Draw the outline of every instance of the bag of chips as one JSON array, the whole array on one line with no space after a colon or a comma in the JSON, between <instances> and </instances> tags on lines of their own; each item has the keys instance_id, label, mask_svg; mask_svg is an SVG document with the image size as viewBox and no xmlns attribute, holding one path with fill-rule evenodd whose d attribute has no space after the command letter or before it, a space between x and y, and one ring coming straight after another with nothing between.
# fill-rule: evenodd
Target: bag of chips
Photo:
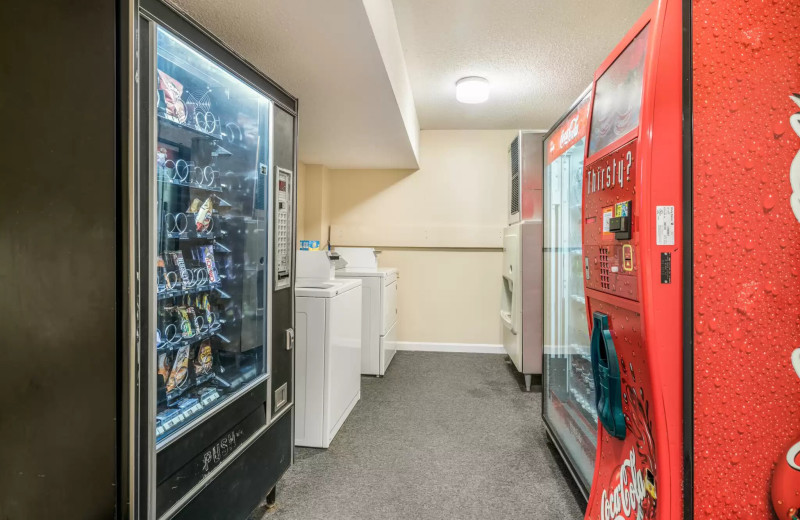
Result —
<instances>
[{"instance_id":1,"label":"bag of chips","mask_svg":"<svg viewBox=\"0 0 800 520\"><path fill-rule=\"evenodd\" d=\"M168 380L170 372L170 368L167 353L163 353L158 356L157 369L158 374L162 377L162 380L165 385Z\"/></svg>"},{"instance_id":2,"label":"bag of chips","mask_svg":"<svg viewBox=\"0 0 800 520\"><path fill-rule=\"evenodd\" d=\"M172 368L167 381L166 391L169 392L181 387L188 379L188 363L190 346L187 345L179 348L176 355Z\"/></svg>"},{"instance_id":3,"label":"bag of chips","mask_svg":"<svg viewBox=\"0 0 800 520\"><path fill-rule=\"evenodd\" d=\"M204 340L200 345L197 351L196 357L194 361L195 374L196 376L205 375L211 373L213 360L210 340Z\"/></svg>"},{"instance_id":4,"label":"bag of chips","mask_svg":"<svg viewBox=\"0 0 800 520\"><path fill-rule=\"evenodd\" d=\"M190 316L186 307L180 306L177 310L179 315L180 321L180 326L181 334L183 338L190 338L195 335L194 326L194 319Z\"/></svg>"},{"instance_id":5,"label":"bag of chips","mask_svg":"<svg viewBox=\"0 0 800 520\"><path fill-rule=\"evenodd\" d=\"M214 323L214 314L213 316L210 300L207 293L202 294L197 296L197 308L203 310L205 314L206 321L211 328Z\"/></svg>"},{"instance_id":6,"label":"bag of chips","mask_svg":"<svg viewBox=\"0 0 800 520\"><path fill-rule=\"evenodd\" d=\"M172 77L158 69L158 87L163 93L166 107L165 112L167 118L178 123L185 123L187 117L185 104L182 100L183 90L183 85Z\"/></svg>"}]
</instances>

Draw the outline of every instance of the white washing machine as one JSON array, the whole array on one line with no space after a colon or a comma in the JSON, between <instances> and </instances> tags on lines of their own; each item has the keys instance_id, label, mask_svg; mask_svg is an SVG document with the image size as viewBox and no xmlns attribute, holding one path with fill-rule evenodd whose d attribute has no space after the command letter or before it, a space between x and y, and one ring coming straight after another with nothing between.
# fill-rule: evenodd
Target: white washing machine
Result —
<instances>
[{"instance_id":1,"label":"white washing machine","mask_svg":"<svg viewBox=\"0 0 800 520\"><path fill-rule=\"evenodd\" d=\"M295 293L295 366L296 376L295 399L295 444L299 446L327 448L360 398L361 338L361 308L362 288L361 280L335 280L321 276L299 277L310 263L320 267L327 266L329 261L326 251L299 251L297 259L297 277Z\"/></svg>"},{"instance_id":2,"label":"white washing machine","mask_svg":"<svg viewBox=\"0 0 800 520\"><path fill-rule=\"evenodd\" d=\"M362 316L361 374L383 376L396 352L397 310L398 282L399 275L397 268L380 268L377 264L377 253L371 248L337 247L336 251L340 256L340 260L337 264L336 279L359 279L363 282Z\"/></svg>"}]
</instances>

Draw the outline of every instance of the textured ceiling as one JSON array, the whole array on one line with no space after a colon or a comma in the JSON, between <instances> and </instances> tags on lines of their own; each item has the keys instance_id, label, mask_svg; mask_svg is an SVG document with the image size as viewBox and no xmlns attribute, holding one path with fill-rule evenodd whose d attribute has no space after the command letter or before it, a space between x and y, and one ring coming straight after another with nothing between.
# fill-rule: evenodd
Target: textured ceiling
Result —
<instances>
[{"instance_id":1,"label":"textured ceiling","mask_svg":"<svg viewBox=\"0 0 800 520\"><path fill-rule=\"evenodd\" d=\"M644 10L651 0L392 0L420 126L424 129L548 129L590 82L594 70ZM324 165L334 168L415 168L418 164L393 89L362 0L171 0L300 100L299 160ZM464 105L455 101L454 82L467 75L480 75L488 78L492 86L490 101L481 105Z\"/></svg>"},{"instance_id":2,"label":"textured ceiling","mask_svg":"<svg viewBox=\"0 0 800 520\"><path fill-rule=\"evenodd\" d=\"M547 129L554 123L590 83L594 71L652 1L645 0L393 0L421 129ZM469 75L485 76L492 83L490 100L483 105L464 105L455 100L455 81Z\"/></svg>"},{"instance_id":3,"label":"textured ceiling","mask_svg":"<svg viewBox=\"0 0 800 520\"><path fill-rule=\"evenodd\" d=\"M301 161L336 168L416 168L417 161L362 0L173 0L174 4L194 18L219 38L300 100L299 155Z\"/></svg>"}]
</instances>

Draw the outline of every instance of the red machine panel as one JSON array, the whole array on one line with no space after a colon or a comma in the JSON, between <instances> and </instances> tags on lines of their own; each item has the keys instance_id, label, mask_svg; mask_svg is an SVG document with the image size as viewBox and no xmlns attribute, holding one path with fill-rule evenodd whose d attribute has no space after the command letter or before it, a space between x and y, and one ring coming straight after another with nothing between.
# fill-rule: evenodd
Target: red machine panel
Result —
<instances>
[{"instance_id":1,"label":"red machine panel","mask_svg":"<svg viewBox=\"0 0 800 520\"><path fill-rule=\"evenodd\" d=\"M585 96L574 110L572 115L560 124L547 140L546 145L546 153L545 164L548 165L581 140L587 134L591 96Z\"/></svg>"},{"instance_id":2,"label":"red machine panel","mask_svg":"<svg viewBox=\"0 0 800 520\"><path fill-rule=\"evenodd\" d=\"M584 224L584 258L591 260L583 267L588 270L584 287L638 301L638 286L637 282L638 264L634 254L639 233L631 228L631 223L636 220L634 200L636 176L636 141L634 140L596 161L585 169ZM628 229L617 231L626 224Z\"/></svg>"},{"instance_id":3,"label":"red machine panel","mask_svg":"<svg viewBox=\"0 0 800 520\"><path fill-rule=\"evenodd\" d=\"M796 1L696 0L692 1L693 59L694 323L694 518L698 520L731 519L790 520L800 507L800 459L796 443L800 441L800 383L790 361L793 350L800 346L800 203L800 95L800 4Z\"/></svg>"},{"instance_id":4,"label":"red machine panel","mask_svg":"<svg viewBox=\"0 0 800 520\"><path fill-rule=\"evenodd\" d=\"M660 488L662 479L657 469L656 446L653 425L654 416L660 408L652 400L651 384L648 367L646 347L643 337L641 316L633 307L627 308L594 299L592 306L593 312L600 312L609 316L609 327L614 344L623 347L617 349L626 432L626 438L620 441L604 432L600 434L603 444L598 443L596 467L587 518L602 520L663 518L656 515L658 498L669 498Z\"/></svg>"},{"instance_id":5,"label":"red machine panel","mask_svg":"<svg viewBox=\"0 0 800 520\"><path fill-rule=\"evenodd\" d=\"M679 0L656 0L596 72L583 189L583 241L585 286L599 427L595 471L586 517L591 520L680 519L682 514L682 347L681 326L682 298L681 247L682 133L682 8Z\"/></svg>"}]
</instances>

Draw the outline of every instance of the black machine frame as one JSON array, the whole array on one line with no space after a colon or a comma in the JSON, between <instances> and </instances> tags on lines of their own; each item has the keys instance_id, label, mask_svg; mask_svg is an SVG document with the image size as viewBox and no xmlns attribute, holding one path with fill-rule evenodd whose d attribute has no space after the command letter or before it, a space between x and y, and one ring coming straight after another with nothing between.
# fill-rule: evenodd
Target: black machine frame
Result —
<instances>
[{"instance_id":1,"label":"black machine frame","mask_svg":"<svg viewBox=\"0 0 800 520\"><path fill-rule=\"evenodd\" d=\"M129 235L124 254L123 284L128 296L121 321L125 325L121 377L123 383L119 443L122 451L119 468L118 517L135 519L156 518L244 518L265 496L274 499L274 486L291 463L293 455L293 381L294 353L285 330L293 328L293 282L288 289L273 292L270 283L265 288L267 301L271 301L267 342L269 369L267 375L175 440L156 452L153 417L155 413L152 377L155 362L149 339L153 336L150 286L145 282L154 279L149 242L154 219L146 209L154 207L152 160L155 131L152 93L146 86L154 83L155 25L165 27L272 101L271 164L296 172L298 101L186 15L157 0L144 0L120 10L120 64L135 55L133 67L120 76L120 105L127 103L128 120L120 116L121 148L135 150L122 164L122 185L129 188L122 196L121 220ZM245 433L245 441L207 475L197 473L197 458L234 428ZM273 391L284 384L289 388L284 406L273 410ZM270 208L268 235L274 235ZM292 229L296 227L296 213L292 213Z\"/></svg>"},{"instance_id":2,"label":"black machine frame","mask_svg":"<svg viewBox=\"0 0 800 520\"><path fill-rule=\"evenodd\" d=\"M692 0L682 0L682 31L683 43L682 57L683 149L683 169L682 173L683 203L682 213L683 223L683 307L682 311L683 363L683 519L690 520L694 519L694 268L694 246L693 125L693 73Z\"/></svg>"}]
</instances>

